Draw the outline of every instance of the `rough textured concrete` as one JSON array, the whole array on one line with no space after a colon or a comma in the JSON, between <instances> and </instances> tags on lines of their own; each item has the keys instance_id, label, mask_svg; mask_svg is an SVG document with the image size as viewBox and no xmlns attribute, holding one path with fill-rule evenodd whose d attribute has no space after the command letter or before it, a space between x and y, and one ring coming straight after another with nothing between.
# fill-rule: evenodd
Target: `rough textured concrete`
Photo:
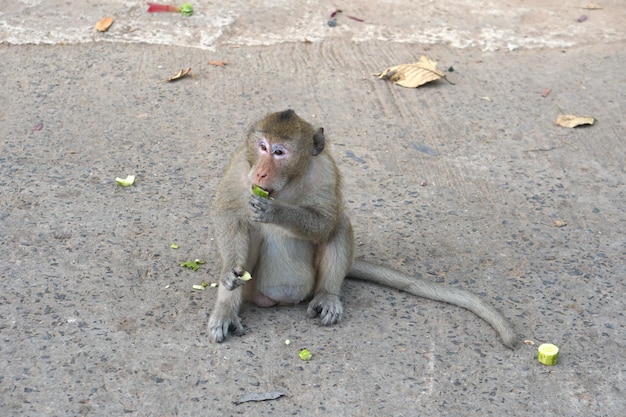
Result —
<instances>
[{"instance_id":1,"label":"rough textured concrete","mask_svg":"<svg viewBox=\"0 0 626 417\"><path fill-rule=\"evenodd\" d=\"M573 7L560 22L567 28L582 12L590 16L584 34L556 26L554 39L573 40L570 46L487 50L478 43L460 49L447 42L355 40L356 25L334 34L321 24L317 35L256 46L237 41L241 27L258 29L266 3L255 2L208 48L87 41L74 45L1 45L0 132L0 415L5 416L194 416L198 415L399 416L485 415L608 416L625 415L626 330L625 301L626 214L624 129L626 44L617 23L625 8L614 0L596 15ZM241 315L248 334L219 345L209 344L205 325L216 291L192 291L192 284L215 281L220 267L209 226L211 200L222 169L251 122L267 112L289 107L326 130L345 181L347 205L355 223L359 256L478 293L495 304L513 322L521 338L535 342L512 351L503 347L490 327L467 311L352 280L345 284L344 321L328 329L305 317L305 305L272 309L246 307ZM398 87L369 75L390 65L413 61L424 52L438 61L455 85L440 81L416 90ZM525 15L535 26L517 20L515 33L536 32L556 22L537 18L551 13L530 3ZM589 114L599 119L592 127L565 129L553 124L559 113ZM549 368L536 362L536 345L546 340L562 347L558 365ZM242 394L282 391L286 396L275 400L234 405ZM168 84L162 81L179 69L191 66L195 77ZM295 15L303 20L311 2L298 9L277 8L272 18ZM384 25L409 32L409 17L386 16ZM440 14L436 21L471 26L471 16ZM180 262L197 258L208 261L196 272L179 267ZM117 187L114 177L137 174L133 188ZM314 354L311 362L301 362L297 353L304 346ZM364 1L353 15L367 18L370 11ZM214 58L232 62L224 68L205 65ZM590 38L597 27L616 36ZM90 28L104 7L86 18Z\"/></svg>"}]
</instances>

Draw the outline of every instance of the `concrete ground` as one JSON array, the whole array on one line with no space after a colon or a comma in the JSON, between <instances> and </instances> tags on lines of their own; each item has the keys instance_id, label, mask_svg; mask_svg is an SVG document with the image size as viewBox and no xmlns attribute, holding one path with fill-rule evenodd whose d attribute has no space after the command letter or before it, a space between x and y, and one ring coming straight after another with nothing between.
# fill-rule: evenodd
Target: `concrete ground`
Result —
<instances>
[{"instance_id":1,"label":"concrete ground","mask_svg":"<svg viewBox=\"0 0 626 417\"><path fill-rule=\"evenodd\" d=\"M319 1L232 1L226 5L197 1L195 16L147 15L143 2L105 1L67 2L33 0L0 5L0 297L0 416L229 416L233 415L362 416L617 416L626 414L626 273L625 28L626 8L620 0L601 1L602 10L580 9L587 1L510 1L505 5L482 1L355 1L342 4ZM193 291L193 284L216 281L220 266L210 228L211 202L223 168L251 123L268 112L291 108L315 125L324 126L345 181L345 195L358 240L358 256L482 295L510 318L524 343L514 351L504 347L487 324L465 310L357 281L345 282L343 322L331 328L305 318L305 305L267 309L246 306L241 314L248 333L216 346L208 341L206 325L216 290ZM417 89L404 89L370 75L391 65L414 62L423 53L436 60L454 86L442 80ZM536 361L537 346L546 341L561 347L558 365L549 368ZM595 125L568 130L553 123L558 114L592 115ZM245 394L281 392L279 399L235 404ZM92 24L109 13L117 19L107 34L94 33ZM164 79L188 66L195 75L169 84ZM134 187L117 187L114 178L137 174ZM179 263L199 258L207 261L196 271L179 267ZM344 9L334 29L325 24L337 5ZM301 347L314 354L308 363L298 358ZM222 68L206 64L211 59L231 62Z\"/></svg>"}]
</instances>

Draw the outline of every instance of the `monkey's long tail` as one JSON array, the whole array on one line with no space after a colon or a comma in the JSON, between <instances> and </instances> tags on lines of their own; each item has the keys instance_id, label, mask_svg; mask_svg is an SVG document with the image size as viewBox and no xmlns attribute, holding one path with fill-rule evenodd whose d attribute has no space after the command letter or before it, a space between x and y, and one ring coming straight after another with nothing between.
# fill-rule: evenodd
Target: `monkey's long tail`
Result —
<instances>
[{"instance_id":1,"label":"monkey's long tail","mask_svg":"<svg viewBox=\"0 0 626 417\"><path fill-rule=\"evenodd\" d=\"M457 288L443 285L422 279L410 276L387 267L376 265L364 261L356 260L347 277L368 281L410 293L417 296L451 304L464 308L472 312L487 322L496 330L502 341L507 347L514 348L518 341L514 330L505 317L490 304L471 292Z\"/></svg>"}]
</instances>

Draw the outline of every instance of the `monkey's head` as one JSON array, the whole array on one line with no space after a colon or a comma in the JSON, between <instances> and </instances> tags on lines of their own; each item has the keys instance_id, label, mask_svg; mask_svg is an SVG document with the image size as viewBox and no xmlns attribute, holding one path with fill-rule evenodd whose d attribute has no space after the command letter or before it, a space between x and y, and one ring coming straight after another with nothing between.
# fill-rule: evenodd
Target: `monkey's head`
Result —
<instances>
[{"instance_id":1,"label":"monkey's head","mask_svg":"<svg viewBox=\"0 0 626 417\"><path fill-rule=\"evenodd\" d=\"M269 192L280 191L291 181L303 175L307 172L313 158L324 152L325 140L323 128L315 130L312 125L303 120L292 110L284 111L270 114L255 124L248 135L247 146L247 155L251 168L248 175L250 181Z\"/></svg>"}]
</instances>

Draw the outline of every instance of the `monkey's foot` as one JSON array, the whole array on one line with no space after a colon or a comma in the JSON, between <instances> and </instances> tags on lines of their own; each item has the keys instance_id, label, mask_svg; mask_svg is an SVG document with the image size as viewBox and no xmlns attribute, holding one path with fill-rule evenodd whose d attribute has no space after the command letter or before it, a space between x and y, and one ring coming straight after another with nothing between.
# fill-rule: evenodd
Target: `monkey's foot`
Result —
<instances>
[{"instance_id":1,"label":"monkey's foot","mask_svg":"<svg viewBox=\"0 0 626 417\"><path fill-rule=\"evenodd\" d=\"M307 314L310 318L314 318L320 315L320 320L323 325L331 325L336 323L341 319L343 311L339 296L326 293L318 293L308 305Z\"/></svg>"},{"instance_id":2,"label":"monkey's foot","mask_svg":"<svg viewBox=\"0 0 626 417\"><path fill-rule=\"evenodd\" d=\"M218 315L212 314L208 324L208 328L211 339L215 342L220 343L224 341L231 329L234 330L235 335L239 336L244 334L244 329L239 318L235 314L222 317Z\"/></svg>"}]
</instances>

